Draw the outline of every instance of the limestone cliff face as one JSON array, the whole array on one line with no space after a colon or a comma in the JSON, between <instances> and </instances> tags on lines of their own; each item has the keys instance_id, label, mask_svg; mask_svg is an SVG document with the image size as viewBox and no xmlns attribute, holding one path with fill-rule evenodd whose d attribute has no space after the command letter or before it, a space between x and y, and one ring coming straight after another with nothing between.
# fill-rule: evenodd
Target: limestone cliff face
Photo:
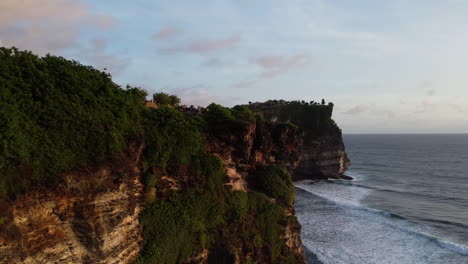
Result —
<instances>
[{"instance_id":1,"label":"limestone cliff face","mask_svg":"<svg viewBox=\"0 0 468 264\"><path fill-rule=\"evenodd\" d=\"M252 172L259 166L264 166L274 164L282 164L292 173L299 165L302 158L303 135L301 130L292 126L285 124L276 124L260 122L244 122L242 123L234 123L229 126L225 126L217 128L209 132L206 139L206 143L209 152L221 158L223 162L230 182L227 184L232 186L233 190L240 190L247 191L249 188L249 182L256 181L252 176Z\"/></svg>"},{"instance_id":2,"label":"limestone cliff face","mask_svg":"<svg viewBox=\"0 0 468 264\"><path fill-rule=\"evenodd\" d=\"M12 201L0 200L0 216L7 219L6 223L0 225L0 263L133 263L142 249L142 227L139 221L140 213L144 206L143 187L140 182L141 174L143 143L134 143L125 154L93 167L85 168L64 173L62 182L54 188L48 189L40 188L34 189ZM283 164L291 173L298 167L302 159L303 131L290 125L259 122L240 122L217 128L206 135L206 147L209 152L219 157L224 163L229 185L235 190L247 191L255 189L255 179L254 172L257 167L274 164ZM287 214L283 226L287 250L295 255L296 263L305 263L300 236L300 225L294 216L294 208L285 208ZM166 171L167 188L182 191L184 183L190 180L182 168ZM244 251L241 245L233 243L240 248L231 249L233 263L244 263L251 252ZM183 263L209 263L209 257L214 253L204 249Z\"/></svg>"},{"instance_id":3,"label":"limestone cliff face","mask_svg":"<svg viewBox=\"0 0 468 264\"><path fill-rule=\"evenodd\" d=\"M350 165L350 162L345 151L343 140L341 135L335 134L337 135L323 136L318 138L304 144L303 149L304 154L302 163L300 165L296 170L293 176L293 180L314 179L326 179L328 178L337 179L341 178Z\"/></svg>"},{"instance_id":4,"label":"limestone cliff face","mask_svg":"<svg viewBox=\"0 0 468 264\"><path fill-rule=\"evenodd\" d=\"M255 103L248 106L254 112L261 113L264 117L272 122L291 122L304 130L303 158L301 163L293 175L293 180L297 181L307 179L317 180L330 178L335 179L341 178L350 165L350 162L345 151L345 147L340 129L332 119L333 107L333 102L327 105L323 104L299 102L300 101L284 102L274 100L261 103Z\"/></svg>"},{"instance_id":5,"label":"limestone cliff face","mask_svg":"<svg viewBox=\"0 0 468 264\"><path fill-rule=\"evenodd\" d=\"M300 165L302 159L303 133L301 129L287 124L277 124L261 122L253 122L249 123L237 123L210 131L206 138L208 151L222 159L229 181L225 184L232 186L232 190L243 191L248 191L255 188L255 179L254 172L257 167L278 164L284 165L290 173L294 172L296 168ZM295 254L297 263L305 263L305 259L300 236L301 227L294 215L294 207L286 208L286 214L289 218L284 220L284 237L288 249ZM245 256L239 256L237 253L234 257L234 263L245 263ZM251 252L243 252L247 255ZM236 252L242 252L240 249Z\"/></svg>"},{"instance_id":6,"label":"limestone cliff face","mask_svg":"<svg viewBox=\"0 0 468 264\"><path fill-rule=\"evenodd\" d=\"M139 253L141 245L141 227L139 223L139 214L141 210L141 199L142 187L140 183L140 172L139 167L142 144L133 144L127 154L112 161L101 164L97 167L73 171L64 174L64 181L54 189L37 189L31 191L12 202L1 201L2 213L8 219L6 224L0 226L0 263L132 263Z\"/></svg>"}]
</instances>

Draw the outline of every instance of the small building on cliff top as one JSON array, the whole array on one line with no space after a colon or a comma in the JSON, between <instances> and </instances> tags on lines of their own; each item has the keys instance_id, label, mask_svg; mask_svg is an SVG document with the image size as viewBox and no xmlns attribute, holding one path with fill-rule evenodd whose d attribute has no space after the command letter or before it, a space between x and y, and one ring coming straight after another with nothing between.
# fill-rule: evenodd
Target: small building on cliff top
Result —
<instances>
[{"instance_id":1,"label":"small building on cliff top","mask_svg":"<svg viewBox=\"0 0 468 264\"><path fill-rule=\"evenodd\" d=\"M145 107L154 108L159 108L157 104L152 100L146 100L144 103Z\"/></svg>"}]
</instances>

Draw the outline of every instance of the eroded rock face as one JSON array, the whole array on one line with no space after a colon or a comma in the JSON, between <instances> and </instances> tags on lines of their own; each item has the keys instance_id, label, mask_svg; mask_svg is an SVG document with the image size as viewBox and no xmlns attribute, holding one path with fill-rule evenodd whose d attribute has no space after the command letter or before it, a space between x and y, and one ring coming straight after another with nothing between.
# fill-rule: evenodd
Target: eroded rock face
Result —
<instances>
[{"instance_id":1,"label":"eroded rock face","mask_svg":"<svg viewBox=\"0 0 468 264\"><path fill-rule=\"evenodd\" d=\"M278 164L284 165L292 174L300 164L302 159L303 141L303 133L301 129L287 124L279 124L260 122L252 122L250 123L234 123L229 127L218 128L208 134L206 139L209 152L219 157L224 164L229 181L227 185L232 186L232 190L241 191L248 191L255 188L255 179L254 172L257 167ZM294 253L296 257L296 263L305 263L305 259L300 236L301 228L300 224L294 216L294 207L286 208L286 214L288 218L284 221L284 238L289 251ZM227 252L216 251L209 254L208 263L221 263L244 263L249 255L253 253L240 249ZM256 262L253 263L263 263L261 260ZM194 262L197 263L207 263L205 262ZM222 250L226 250L225 246ZM241 256L238 252L242 252Z\"/></svg>"},{"instance_id":2,"label":"eroded rock face","mask_svg":"<svg viewBox=\"0 0 468 264\"><path fill-rule=\"evenodd\" d=\"M333 135L331 136L325 136L304 144L303 153L304 153L302 162L293 175L293 180L297 181L305 179L326 179L328 178L337 179L341 178L350 165L350 162L345 151L345 147L341 135Z\"/></svg>"},{"instance_id":3,"label":"eroded rock face","mask_svg":"<svg viewBox=\"0 0 468 264\"><path fill-rule=\"evenodd\" d=\"M127 154L93 168L89 168L68 172L63 175L64 181L53 189L35 189L13 201L0 200L0 217L7 215L7 222L0 226L0 263L133 263L140 252L142 246L141 227L139 217L144 202L140 168L143 144L133 144ZM300 129L284 124L245 122L222 127L206 136L206 146L208 151L222 159L230 181L225 184L231 185L233 190L249 191L254 188L255 179L253 173L257 167L273 164L283 164L291 172L299 166L302 156L303 133ZM294 217L294 208L287 208L288 219L284 220L284 238L289 251L296 255L298 263L305 263L300 236L300 225ZM184 191L184 186L197 179L187 179L188 171L184 166L153 173L167 176L167 188ZM218 253L223 256L224 252L211 252L205 250L194 254L186 263L206 263ZM244 263L250 253L237 248L226 255L236 263Z\"/></svg>"},{"instance_id":4,"label":"eroded rock face","mask_svg":"<svg viewBox=\"0 0 468 264\"><path fill-rule=\"evenodd\" d=\"M292 173L300 164L302 157L302 152L303 136L301 130L290 125L284 124L276 124L260 122L241 122L217 128L209 133L206 139L208 151L218 157L222 160L230 181L226 185L231 185L233 190L238 190L247 191L249 188L249 181L256 181L252 177L253 173L257 167L275 164L282 164Z\"/></svg>"},{"instance_id":5,"label":"eroded rock face","mask_svg":"<svg viewBox=\"0 0 468 264\"><path fill-rule=\"evenodd\" d=\"M3 201L4 207L8 209L8 222L1 227L0 234L0 256L1 263L132 263L140 252L142 238L139 217L141 206L142 187L140 180L139 159L141 155L142 144L131 146L131 151L118 159L101 165L92 169L85 169L69 172L64 175L64 182L52 190L34 190L10 203Z\"/></svg>"}]
</instances>

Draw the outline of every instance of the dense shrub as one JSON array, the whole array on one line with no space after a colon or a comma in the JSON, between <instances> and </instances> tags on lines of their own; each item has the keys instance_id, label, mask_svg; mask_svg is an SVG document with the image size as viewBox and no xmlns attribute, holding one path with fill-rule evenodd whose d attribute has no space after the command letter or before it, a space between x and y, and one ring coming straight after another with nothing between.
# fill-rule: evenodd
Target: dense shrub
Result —
<instances>
[{"instance_id":1,"label":"dense shrub","mask_svg":"<svg viewBox=\"0 0 468 264\"><path fill-rule=\"evenodd\" d=\"M259 189L263 192L269 196L278 200L288 205L292 205L294 198L294 187L289 172L284 168L280 166L274 165L258 168L255 175L257 184Z\"/></svg>"},{"instance_id":2,"label":"dense shrub","mask_svg":"<svg viewBox=\"0 0 468 264\"><path fill-rule=\"evenodd\" d=\"M41 58L29 52L12 49L0 48L0 194L12 194L25 188L29 182L46 183L54 183L60 171L101 161L107 157L122 150L125 146L128 137L142 133L141 120L142 102L147 94L142 90L130 87L123 89L115 85L108 74L63 58L48 55ZM25 179L17 178L20 170Z\"/></svg>"},{"instance_id":3,"label":"dense shrub","mask_svg":"<svg viewBox=\"0 0 468 264\"><path fill-rule=\"evenodd\" d=\"M238 106L234 106L231 111L234 117L239 120L253 121L255 120L255 116L253 112L246 106L242 105L236 105Z\"/></svg>"},{"instance_id":4,"label":"dense shrub","mask_svg":"<svg viewBox=\"0 0 468 264\"><path fill-rule=\"evenodd\" d=\"M209 123L214 124L219 124L227 121L231 121L235 119L235 118L230 109L214 103L212 103L207 107L206 112L203 116Z\"/></svg>"},{"instance_id":5,"label":"dense shrub","mask_svg":"<svg viewBox=\"0 0 468 264\"><path fill-rule=\"evenodd\" d=\"M144 229L145 245L139 263L179 263L183 260L189 258L193 253L200 249L206 248L213 243L208 231L213 225L220 224L216 222L216 215L211 214L222 209L216 208L219 204L215 202L205 194L187 193L179 194L165 200L157 200L146 209L141 219ZM221 210L218 214L222 214Z\"/></svg>"},{"instance_id":6,"label":"dense shrub","mask_svg":"<svg viewBox=\"0 0 468 264\"><path fill-rule=\"evenodd\" d=\"M253 104L249 105L249 108L256 113L261 113L266 119L278 122L289 122L301 128L305 131L305 142L311 142L321 136L328 136L341 135L341 131L332 118L333 108L334 106L332 102L327 105L318 104L313 102L309 103L302 101L295 101L271 100L266 102Z\"/></svg>"},{"instance_id":7,"label":"dense shrub","mask_svg":"<svg viewBox=\"0 0 468 264\"><path fill-rule=\"evenodd\" d=\"M143 235L145 239L144 249L138 262L141 263L179 263L183 260L189 257L198 250L209 247L213 245L214 239L210 230L222 224L225 224L225 218L227 204L225 200L227 195L226 191L223 185L223 179L225 175L221 162L217 157L201 153L193 158L193 165L198 175L204 179L204 184L199 188L195 188L182 193L176 193L172 196L166 199L159 199L146 208L142 215L141 220L144 227Z\"/></svg>"},{"instance_id":8,"label":"dense shrub","mask_svg":"<svg viewBox=\"0 0 468 264\"><path fill-rule=\"evenodd\" d=\"M197 154L200 150L202 140L200 132L201 120L198 118L193 118L184 114L177 110L168 107L164 107L160 109L147 109L144 113L143 125L145 133L145 166L149 167L153 166L164 167L170 162L177 164L189 164L193 155Z\"/></svg>"},{"instance_id":9,"label":"dense shrub","mask_svg":"<svg viewBox=\"0 0 468 264\"><path fill-rule=\"evenodd\" d=\"M157 93L153 94L153 101L159 105L162 106L168 106L168 105L172 106L176 106L180 104L181 100L177 96L173 95L168 95L170 94L159 92L161 93Z\"/></svg>"}]
</instances>

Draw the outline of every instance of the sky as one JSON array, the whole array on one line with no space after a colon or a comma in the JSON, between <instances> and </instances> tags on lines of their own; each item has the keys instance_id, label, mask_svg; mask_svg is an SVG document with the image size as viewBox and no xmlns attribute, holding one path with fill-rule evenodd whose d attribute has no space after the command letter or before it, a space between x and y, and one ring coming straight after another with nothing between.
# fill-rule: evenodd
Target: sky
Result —
<instances>
[{"instance_id":1,"label":"sky","mask_svg":"<svg viewBox=\"0 0 468 264\"><path fill-rule=\"evenodd\" d=\"M150 93L163 92L179 95L184 103L204 106L212 102L228 106L272 99L318 101L323 98L335 104L333 117L345 133L468 133L468 12L468 1L464 0L289 0L285 1L273 0L162 0L158 1L142 0L127 1L119 0L0 0L0 46L13 46L42 55L49 53L72 59L110 73L117 84L142 87Z\"/></svg>"}]
</instances>

